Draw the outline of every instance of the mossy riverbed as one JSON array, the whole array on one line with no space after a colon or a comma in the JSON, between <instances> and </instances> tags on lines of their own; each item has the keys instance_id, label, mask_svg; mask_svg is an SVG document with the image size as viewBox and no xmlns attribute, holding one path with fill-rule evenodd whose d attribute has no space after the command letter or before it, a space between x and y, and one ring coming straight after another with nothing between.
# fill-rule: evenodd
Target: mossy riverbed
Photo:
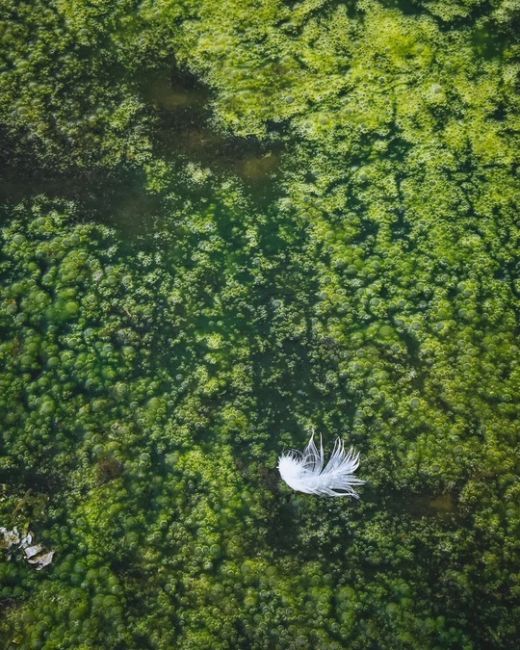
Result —
<instances>
[{"instance_id":1,"label":"mossy riverbed","mask_svg":"<svg viewBox=\"0 0 520 650\"><path fill-rule=\"evenodd\" d=\"M520 638L520 547L518 282L518 3L510 0L304 1L175 1L3 0L0 4L0 422L0 645L6 649L353 650L517 649ZM283 449L304 447L312 430L322 433L327 451L339 435L361 452L360 501L296 494L281 483L275 465ZM44 565L30 564L29 531L50 560Z\"/></svg>"}]
</instances>

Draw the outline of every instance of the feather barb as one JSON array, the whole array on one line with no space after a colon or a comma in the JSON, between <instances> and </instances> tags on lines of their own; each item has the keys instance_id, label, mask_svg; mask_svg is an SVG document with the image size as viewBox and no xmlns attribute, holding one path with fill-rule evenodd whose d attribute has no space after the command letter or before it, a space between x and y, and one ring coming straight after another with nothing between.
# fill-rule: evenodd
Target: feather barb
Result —
<instances>
[{"instance_id":1,"label":"feather barb","mask_svg":"<svg viewBox=\"0 0 520 650\"><path fill-rule=\"evenodd\" d=\"M320 435L320 446L319 451L314 441L314 431L309 441L303 452L292 450L285 452L279 457L278 468L282 479L294 490L306 493L327 496L348 496L359 498L353 486L361 485L366 482L352 475L359 466L360 459L359 452L355 452L353 448L346 451L344 443L341 439L337 438L330 458L325 466L322 439Z\"/></svg>"}]
</instances>

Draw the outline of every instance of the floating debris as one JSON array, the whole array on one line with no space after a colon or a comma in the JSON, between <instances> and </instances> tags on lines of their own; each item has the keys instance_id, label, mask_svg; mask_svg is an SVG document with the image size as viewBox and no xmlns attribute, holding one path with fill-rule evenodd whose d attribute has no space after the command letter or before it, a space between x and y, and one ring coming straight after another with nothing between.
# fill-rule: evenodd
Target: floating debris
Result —
<instances>
[{"instance_id":1,"label":"floating debris","mask_svg":"<svg viewBox=\"0 0 520 650\"><path fill-rule=\"evenodd\" d=\"M36 566L36 570L40 570L51 563L55 552L46 550L41 544L32 545L33 539L33 534L29 531L21 537L19 532L16 527L10 530L4 527L0 527L0 547L8 551L8 559L11 559L12 553L11 548L16 546L15 550L22 550L26 561L30 564Z\"/></svg>"},{"instance_id":2,"label":"floating debris","mask_svg":"<svg viewBox=\"0 0 520 650\"><path fill-rule=\"evenodd\" d=\"M30 532L28 532L22 539L20 543L20 546L24 548L32 543L32 533Z\"/></svg>"},{"instance_id":3,"label":"floating debris","mask_svg":"<svg viewBox=\"0 0 520 650\"><path fill-rule=\"evenodd\" d=\"M44 548L40 545L34 545L36 546L25 547L24 550L27 559L29 559L40 553L43 549Z\"/></svg>"},{"instance_id":4,"label":"floating debris","mask_svg":"<svg viewBox=\"0 0 520 650\"><path fill-rule=\"evenodd\" d=\"M36 570L40 570L51 563L54 555L54 551L47 551L49 552L42 553L35 557L28 559L29 564L37 565Z\"/></svg>"},{"instance_id":5,"label":"floating debris","mask_svg":"<svg viewBox=\"0 0 520 650\"><path fill-rule=\"evenodd\" d=\"M18 531L16 527L10 530L4 527L0 527L0 536L1 534L0 543L0 548L5 548L3 549L9 550L12 546L20 543L20 536Z\"/></svg>"}]
</instances>

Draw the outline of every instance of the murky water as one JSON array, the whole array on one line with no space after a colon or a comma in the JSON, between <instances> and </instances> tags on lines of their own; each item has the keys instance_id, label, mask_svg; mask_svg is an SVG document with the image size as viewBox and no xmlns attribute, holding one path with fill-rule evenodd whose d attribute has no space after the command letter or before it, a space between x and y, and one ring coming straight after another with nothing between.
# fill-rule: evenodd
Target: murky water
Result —
<instances>
[{"instance_id":1,"label":"murky water","mask_svg":"<svg viewBox=\"0 0 520 650\"><path fill-rule=\"evenodd\" d=\"M181 156L208 168L215 173L236 175L250 185L258 185L268 183L274 179L281 159L281 145L261 142L255 138L239 138L220 133L212 123L211 91L189 74L166 69L159 72L143 76L139 84L142 97L154 110L157 120L157 128L155 141L156 153L167 160Z\"/></svg>"},{"instance_id":2,"label":"murky water","mask_svg":"<svg viewBox=\"0 0 520 650\"><path fill-rule=\"evenodd\" d=\"M204 174L220 177L234 177L242 181L245 189L259 201L270 200L282 154L282 145L261 142L254 138L240 138L222 134L212 125L211 91L188 73L176 71L170 68L143 74L136 84L137 92L142 100L148 104L154 126L153 138L155 155L180 172L187 165L194 165ZM78 202L86 218L93 218L116 227L127 238L142 237L152 230L154 222L160 217L162 195L147 188L145 176L139 171L122 171L61 174L31 167L21 168L8 163L0 169L0 202L13 204L42 195L52 198L62 198Z\"/></svg>"}]
</instances>

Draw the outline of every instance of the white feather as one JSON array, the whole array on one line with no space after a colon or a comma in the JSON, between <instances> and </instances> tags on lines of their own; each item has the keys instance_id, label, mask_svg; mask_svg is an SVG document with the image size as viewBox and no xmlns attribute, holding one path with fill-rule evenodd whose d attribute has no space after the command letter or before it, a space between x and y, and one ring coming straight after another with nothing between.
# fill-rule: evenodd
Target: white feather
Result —
<instances>
[{"instance_id":1,"label":"white feather","mask_svg":"<svg viewBox=\"0 0 520 650\"><path fill-rule=\"evenodd\" d=\"M336 440L332 454L324 468L324 458L323 445L320 436L320 449L318 450L314 442L314 433L313 433L306 448L301 452L294 450L284 453L279 458L278 468L282 479L294 490L310 494L329 496L348 496L359 498L352 486L364 484L365 481L352 476L359 465L359 453L355 453L352 448L346 453L344 443L339 438Z\"/></svg>"}]
</instances>

